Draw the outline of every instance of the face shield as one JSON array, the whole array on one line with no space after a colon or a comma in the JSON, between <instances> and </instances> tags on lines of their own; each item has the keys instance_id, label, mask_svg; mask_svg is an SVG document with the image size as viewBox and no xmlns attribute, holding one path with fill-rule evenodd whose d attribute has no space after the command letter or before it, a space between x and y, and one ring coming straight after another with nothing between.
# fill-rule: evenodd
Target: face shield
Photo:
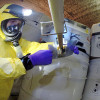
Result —
<instances>
[{"instance_id":1,"label":"face shield","mask_svg":"<svg viewBox=\"0 0 100 100\"><path fill-rule=\"evenodd\" d=\"M1 26L2 30L5 35L6 39L5 41L17 42L17 41L21 38L23 25L25 24L25 21L23 19L17 18L9 18L11 19L7 19L3 21L2 20Z\"/></svg>"}]
</instances>

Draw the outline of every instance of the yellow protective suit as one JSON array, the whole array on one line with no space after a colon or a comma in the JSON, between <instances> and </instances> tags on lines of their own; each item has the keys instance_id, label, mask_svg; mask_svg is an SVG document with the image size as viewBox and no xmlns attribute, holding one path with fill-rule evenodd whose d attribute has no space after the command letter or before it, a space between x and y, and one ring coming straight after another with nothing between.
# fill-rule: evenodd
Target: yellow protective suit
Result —
<instances>
[{"instance_id":1,"label":"yellow protective suit","mask_svg":"<svg viewBox=\"0 0 100 100\"><path fill-rule=\"evenodd\" d=\"M0 26L0 100L8 100L8 98L9 96L13 85L14 79L18 78L20 76L25 74L26 72L26 71L20 59L16 57L16 53L13 47L12 43L8 42L6 42L4 41L5 37L3 32L2 31ZM20 45L22 49L24 55L29 54L27 53L31 53L32 54L41 49L42 50L47 50L48 48L48 44L50 43L43 43L39 44L41 43L27 41L21 38L19 42ZM9 11L9 9L6 9L9 5L10 4L6 5L2 8L0 10L0 24L1 26L1 22L6 19L11 18L16 18L16 17L8 13L3 13L3 11Z\"/></svg>"}]
</instances>

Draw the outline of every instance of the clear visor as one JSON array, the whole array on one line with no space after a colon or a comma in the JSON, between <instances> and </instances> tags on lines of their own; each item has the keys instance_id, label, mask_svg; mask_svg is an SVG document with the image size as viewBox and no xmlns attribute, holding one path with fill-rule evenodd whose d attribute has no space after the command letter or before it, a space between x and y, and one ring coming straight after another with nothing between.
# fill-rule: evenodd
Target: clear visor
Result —
<instances>
[{"instance_id":1,"label":"clear visor","mask_svg":"<svg viewBox=\"0 0 100 100\"><path fill-rule=\"evenodd\" d=\"M16 32L20 30L24 24L24 22L22 20L18 19L11 19L7 21L6 26L6 31L9 33Z\"/></svg>"}]
</instances>

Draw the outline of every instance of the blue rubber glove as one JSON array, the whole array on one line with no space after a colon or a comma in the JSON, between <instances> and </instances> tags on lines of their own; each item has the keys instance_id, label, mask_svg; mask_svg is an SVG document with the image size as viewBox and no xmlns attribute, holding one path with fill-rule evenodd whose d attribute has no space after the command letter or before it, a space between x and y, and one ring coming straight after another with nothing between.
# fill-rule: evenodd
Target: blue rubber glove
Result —
<instances>
[{"instance_id":1,"label":"blue rubber glove","mask_svg":"<svg viewBox=\"0 0 100 100\"><path fill-rule=\"evenodd\" d=\"M77 41L74 41L70 40L68 44L67 43L68 48L76 54L79 54L79 51L77 46L76 45Z\"/></svg>"},{"instance_id":2,"label":"blue rubber glove","mask_svg":"<svg viewBox=\"0 0 100 100\"><path fill-rule=\"evenodd\" d=\"M33 65L33 66L38 65L47 65L52 63L52 51L50 50L41 50L37 51L37 52L33 54L28 56L30 59Z\"/></svg>"},{"instance_id":3,"label":"blue rubber glove","mask_svg":"<svg viewBox=\"0 0 100 100\"><path fill-rule=\"evenodd\" d=\"M79 53L78 47L74 46L71 46L69 47L71 51L72 51L76 54L80 54Z\"/></svg>"}]
</instances>

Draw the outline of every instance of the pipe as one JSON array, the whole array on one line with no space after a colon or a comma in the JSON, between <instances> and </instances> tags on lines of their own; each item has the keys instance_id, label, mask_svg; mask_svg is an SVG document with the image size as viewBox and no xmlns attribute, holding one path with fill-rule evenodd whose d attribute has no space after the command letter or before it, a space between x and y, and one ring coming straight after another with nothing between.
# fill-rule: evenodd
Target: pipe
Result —
<instances>
[{"instance_id":1,"label":"pipe","mask_svg":"<svg viewBox=\"0 0 100 100\"><path fill-rule=\"evenodd\" d=\"M49 7L50 9L51 15L53 22L55 31L57 34L59 45L59 46L62 51L63 46L63 42L62 38L63 38L62 34L64 33L64 0L48 0Z\"/></svg>"}]
</instances>

